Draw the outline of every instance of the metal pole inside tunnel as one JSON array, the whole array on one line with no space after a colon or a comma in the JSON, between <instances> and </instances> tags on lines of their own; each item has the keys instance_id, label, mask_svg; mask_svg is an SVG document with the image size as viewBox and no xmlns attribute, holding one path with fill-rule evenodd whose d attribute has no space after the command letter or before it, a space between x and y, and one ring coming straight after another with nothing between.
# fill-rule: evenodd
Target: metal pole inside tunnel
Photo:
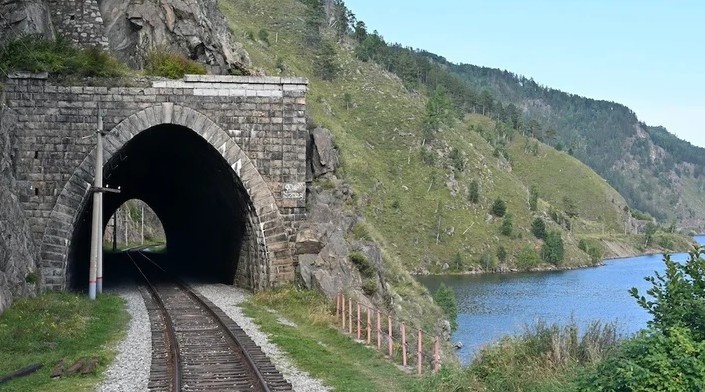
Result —
<instances>
[{"instance_id":1,"label":"metal pole inside tunnel","mask_svg":"<svg viewBox=\"0 0 705 392\"><path fill-rule=\"evenodd\" d=\"M100 188L102 188L102 155L102 120L100 116L100 109L98 106L98 128L96 132L97 136L96 158L93 194L91 240L90 256L89 279L89 299L96 299L98 269L100 268L100 275L102 281L102 265L98 266L100 257L98 253L102 253L101 244L102 240L99 236L101 231L102 223L101 198Z\"/></svg>"}]
</instances>

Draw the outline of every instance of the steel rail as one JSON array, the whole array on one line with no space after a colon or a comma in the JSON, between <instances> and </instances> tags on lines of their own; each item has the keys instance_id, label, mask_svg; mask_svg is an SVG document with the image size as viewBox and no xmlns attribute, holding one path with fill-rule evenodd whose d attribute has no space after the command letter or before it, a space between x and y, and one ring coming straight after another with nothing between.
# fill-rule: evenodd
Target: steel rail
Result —
<instances>
[{"instance_id":1,"label":"steel rail","mask_svg":"<svg viewBox=\"0 0 705 392\"><path fill-rule=\"evenodd\" d=\"M138 249L134 251L147 260L153 265L167 275L193 299L206 309L210 315L214 317L217 322L226 333L236 344L246 360L248 366L255 375L259 383L262 388L263 392L272 392L269 386L249 352L245 349L246 344L228 328L224 320L212 309L210 305L206 304L200 296L195 294L192 288L187 284L173 276L167 271L163 269L160 265L144 254L142 250Z\"/></svg>"},{"instance_id":2,"label":"steel rail","mask_svg":"<svg viewBox=\"0 0 705 392\"><path fill-rule=\"evenodd\" d=\"M172 359L173 385L173 391L177 392L181 392L182 376L182 361L179 349L179 345L176 336L176 331L172 320L161 297L156 288L147 277L138 264L130 254L130 251L125 252L145 282L155 300L159 306L167 329L167 333L170 343L170 355Z\"/></svg>"}]
</instances>

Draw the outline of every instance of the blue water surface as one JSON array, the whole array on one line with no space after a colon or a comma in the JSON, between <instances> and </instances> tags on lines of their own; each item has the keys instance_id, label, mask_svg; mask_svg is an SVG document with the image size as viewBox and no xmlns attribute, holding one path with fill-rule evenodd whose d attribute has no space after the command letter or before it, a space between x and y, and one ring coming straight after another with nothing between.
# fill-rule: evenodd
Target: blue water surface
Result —
<instances>
[{"instance_id":1,"label":"blue water surface","mask_svg":"<svg viewBox=\"0 0 705 392\"><path fill-rule=\"evenodd\" d=\"M627 291L634 286L643 294L649 286L644 277L653 275L655 271L664 271L663 255L649 255L620 259L606 260L604 266L567 271L451 276L427 276L417 278L434 293L441 282L454 289L459 305L458 328L453 337L454 342L462 342L465 346L457 352L462 362L467 363L479 348L505 335L521 333L524 329L540 320L550 323L556 322L564 324L573 320L583 326L595 320L607 322L617 322L619 331L624 334L631 334L645 327L650 317ZM687 260L687 254L673 254L673 260L682 261ZM705 245L705 235L694 237L701 245Z\"/></svg>"}]
</instances>

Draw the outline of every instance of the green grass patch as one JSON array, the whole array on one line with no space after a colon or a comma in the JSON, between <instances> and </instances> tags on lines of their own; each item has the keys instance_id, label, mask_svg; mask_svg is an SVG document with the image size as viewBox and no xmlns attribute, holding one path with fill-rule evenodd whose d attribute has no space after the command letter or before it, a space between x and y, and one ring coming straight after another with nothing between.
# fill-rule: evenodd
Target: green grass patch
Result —
<instances>
[{"instance_id":1,"label":"green grass patch","mask_svg":"<svg viewBox=\"0 0 705 392\"><path fill-rule=\"evenodd\" d=\"M400 370L377 351L355 342L349 337L339 332L334 326L334 316L330 301L312 291L303 291L289 287L255 295L250 302L243 305L246 314L254 319L263 331L269 335L271 341L287 352L295 364L337 391L409 391L417 381L416 377ZM278 314L295 323L295 327L281 324Z\"/></svg>"},{"instance_id":2,"label":"green grass patch","mask_svg":"<svg viewBox=\"0 0 705 392\"><path fill-rule=\"evenodd\" d=\"M126 75L129 71L128 67L100 48L79 49L71 45L70 41L61 37L54 40L47 40L38 35L25 35L17 38L5 44L0 50L0 67L7 71L47 72L51 74L96 77L117 77Z\"/></svg>"},{"instance_id":3,"label":"green grass patch","mask_svg":"<svg viewBox=\"0 0 705 392\"><path fill-rule=\"evenodd\" d=\"M101 378L100 374L114 357L113 347L122 336L129 318L124 308L124 302L120 297L112 295L101 295L96 301L91 301L86 297L68 293L47 293L37 298L17 300L13 306L0 316L0 376L34 363L43 363L43 368L30 376L10 381L0 386L3 391L84 391L93 390ZM80 357L97 357L100 363L95 374L79 375L52 380L50 374L55 364L64 359L71 364Z\"/></svg>"}]
</instances>

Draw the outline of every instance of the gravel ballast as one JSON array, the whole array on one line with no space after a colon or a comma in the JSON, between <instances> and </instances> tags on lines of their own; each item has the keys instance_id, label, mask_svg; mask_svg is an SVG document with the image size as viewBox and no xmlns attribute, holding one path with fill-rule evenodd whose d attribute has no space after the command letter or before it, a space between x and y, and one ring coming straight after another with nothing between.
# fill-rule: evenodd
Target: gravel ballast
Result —
<instances>
[{"instance_id":1,"label":"gravel ballast","mask_svg":"<svg viewBox=\"0 0 705 392\"><path fill-rule=\"evenodd\" d=\"M127 310L131 317L127 334L117 347L116 357L105 372L103 381L96 390L101 392L136 391L147 390L151 360L151 331L147 311L140 293L136 286L132 285L109 291L123 297L126 301ZM243 290L233 286L218 284L192 284L193 287L217 306L239 325L262 350L277 368L292 385L295 392L327 392L332 390L307 373L297 369L280 349L268 340L267 335L263 333L253 321L244 315L238 305L247 299L249 294Z\"/></svg>"},{"instance_id":2,"label":"gravel ballast","mask_svg":"<svg viewBox=\"0 0 705 392\"><path fill-rule=\"evenodd\" d=\"M237 305L246 300L249 294L237 287L220 284L195 284L191 286L217 306L242 328L270 359L277 368L292 385L295 392L326 392L332 389L327 387L319 380L312 377L307 373L297 369L279 348L268 340L268 338L251 319L245 316Z\"/></svg>"},{"instance_id":3,"label":"gravel ballast","mask_svg":"<svg viewBox=\"0 0 705 392\"><path fill-rule=\"evenodd\" d=\"M151 360L151 329L145 304L139 291L135 285L126 285L110 291L110 293L117 294L125 299L127 310L131 318L126 336L117 347L116 357L104 373L104 381L98 386L97 391L104 392L147 391Z\"/></svg>"}]
</instances>

